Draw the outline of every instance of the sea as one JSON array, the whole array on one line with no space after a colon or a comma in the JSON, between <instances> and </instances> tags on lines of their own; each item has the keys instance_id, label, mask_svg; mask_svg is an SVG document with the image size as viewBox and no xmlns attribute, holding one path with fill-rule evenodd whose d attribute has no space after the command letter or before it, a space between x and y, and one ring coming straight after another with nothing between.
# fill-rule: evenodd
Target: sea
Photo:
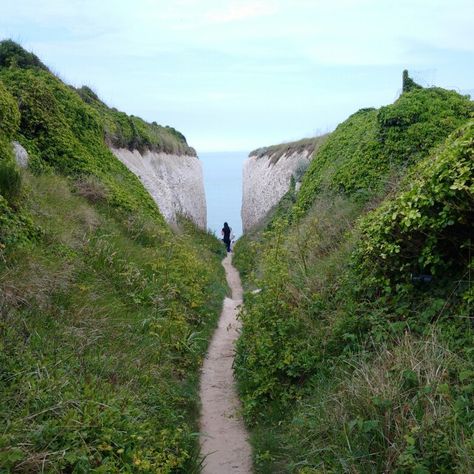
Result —
<instances>
[{"instance_id":1,"label":"sea","mask_svg":"<svg viewBox=\"0 0 474 474\"><path fill-rule=\"evenodd\" d=\"M248 157L249 152L243 151L236 151L234 152L202 152L198 154L203 166L204 181L207 205L207 225L209 230L213 232L220 238L222 229L224 222L227 222L232 229L236 239L242 235L241 207L242 201L242 169L244 160Z\"/></svg>"}]
</instances>

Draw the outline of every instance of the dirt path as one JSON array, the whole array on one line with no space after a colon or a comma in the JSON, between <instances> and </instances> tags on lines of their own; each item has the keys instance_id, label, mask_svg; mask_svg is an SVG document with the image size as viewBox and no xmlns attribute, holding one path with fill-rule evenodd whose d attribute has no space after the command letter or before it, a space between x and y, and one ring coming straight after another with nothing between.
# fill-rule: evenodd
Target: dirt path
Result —
<instances>
[{"instance_id":1,"label":"dirt path","mask_svg":"<svg viewBox=\"0 0 474 474\"><path fill-rule=\"evenodd\" d=\"M240 407L233 375L234 345L241 324L236 318L238 307L242 302L242 289L238 272L232 265L231 253L222 261L229 286L232 290L232 298L225 298L223 308L218 326L213 336L202 370L200 389L200 394L202 405L200 424L201 435L200 440L202 454L205 458L203 470L203 474L225 474L229 473L248 474L252 473L251 451L246 430L238 412Z\"/></svg>"}]
</instances>

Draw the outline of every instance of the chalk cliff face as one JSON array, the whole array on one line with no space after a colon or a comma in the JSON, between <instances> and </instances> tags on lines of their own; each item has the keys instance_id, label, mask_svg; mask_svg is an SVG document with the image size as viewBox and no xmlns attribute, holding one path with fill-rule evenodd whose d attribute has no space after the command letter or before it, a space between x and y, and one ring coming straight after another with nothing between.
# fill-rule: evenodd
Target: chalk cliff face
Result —
<instances>
[{"instance_id":1,"label":"chalk cliff face","mask_svg":"<svg viewBox=\"0 0 474 474\"><path fill-rule=\"evenodd\" d=\"M168 223L175 223L177 215L181 214L188 217L203 229L207 229L207 212L202 167L201 163L196 156L184 155L179 156L167 154L160 152L147 151L142 154L137 150L131 151L124 148L110 148L114 155L132 171L141 181L144 186L152 196Z\"/></svg>"},{"instance_id":2,"label":"chalk cliff face","mask_svg":"<svg viewBox=\"0 0 474 474\"><path fill-rule=\"evenodd\" d=\"M298 182L311 160L315 151L323 141L324 137L259 149L251 152L243 166L243 197L241 214L244 232L248 232L257 226L280 200L289 188L292 175Z\"/></svg>"}]
</instances>

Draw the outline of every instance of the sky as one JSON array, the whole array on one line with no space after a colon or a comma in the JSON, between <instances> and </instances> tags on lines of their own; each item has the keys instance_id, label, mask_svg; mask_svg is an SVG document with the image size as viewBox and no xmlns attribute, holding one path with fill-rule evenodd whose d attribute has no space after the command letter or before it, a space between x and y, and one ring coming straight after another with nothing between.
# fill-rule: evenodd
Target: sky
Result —
<instances>
[{"instance_id":1,"label":"sky","mask_svg":"<svg viewBox=\"0 0 474 474\"><path fill-rule=\"evenodd\" d=\"M236 238L242 235L241 207L242 203L242 171L243 163L246 158L246 152L201 152L200 157L203 167L204 182L206 193L207 215L207 227L219 237L221 237L221 230L225 221L230 225Z\"/></svg>"},{"instance_id":2,"label":"sky","mask_svg":"<svg viewBox=\"0 0 474 474\"><path fill-rule=\"evenodd\" d=\"M199 152L233 150L249 151L257 147L294 140L327 132L360 108L392 103L400 93L402 70L407 68L423 86L435 85L474 95L474 0L173 0L0 0L0 39L11 38L33 52L65 81L75 86L88 85L109 105L151 121L177 128Z\"/></svg>"}]
</instances>

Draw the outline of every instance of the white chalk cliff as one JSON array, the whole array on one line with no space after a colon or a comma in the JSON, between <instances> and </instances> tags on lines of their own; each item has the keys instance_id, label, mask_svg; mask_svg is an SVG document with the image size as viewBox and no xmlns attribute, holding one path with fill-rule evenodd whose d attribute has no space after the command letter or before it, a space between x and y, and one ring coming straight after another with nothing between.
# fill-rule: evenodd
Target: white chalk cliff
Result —
<instances>
[{"instance_id":1,"label":"white chalk cliff","mask_svg":"<svg viewBox=\"0 0 474 474\"><path fill-rule=\"evenodd\" d=\"M249 231L258 226L289 189L292 175L298 181L312 159L315 150L322 143L322 139L315 139L303 145L290 144L273 147L263 148L251 153L244 163L243 168L243 193L241 214L244 233Z\"/></svg>"},{"instance_id":2,"label":"white chalk cliff","mask_svg":"<svg viewBox=\"0 0 474 474\"><path fill-rule=\"evenodd\" d=\"M202 166L197 156L184 155L180 156L167 154L161 152L147 151L142 154L137 150L131 150L123 148L110 148L114 155L136 175L153 198L168 223L176 223L177 215L185 215L203 229L207 229L207 213Z\"/></svg>"}]
</instances>

